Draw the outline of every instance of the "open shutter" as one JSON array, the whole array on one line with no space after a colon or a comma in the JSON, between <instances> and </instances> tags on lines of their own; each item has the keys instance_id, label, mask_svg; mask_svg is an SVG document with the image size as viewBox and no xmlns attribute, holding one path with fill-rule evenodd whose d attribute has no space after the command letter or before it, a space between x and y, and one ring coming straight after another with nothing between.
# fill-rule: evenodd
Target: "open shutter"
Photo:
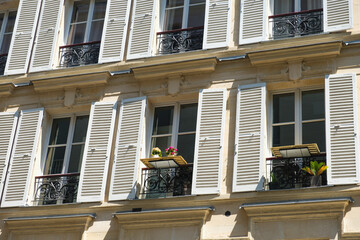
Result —
<instances>
[{"instance_id":1,"label":"open shutter","mask_svg":"<svg viewBox=\"0 0 360 240\"><path fill-rule=\"evenodd\" d=\"M195 148L194 167L192 193L195 194L216 194L220 193L222 167L223 155L223 146L226 100L226 89L209 89L207 90L201 90L199 96L199 101Z\"/></svg>"},{"instance_id":2,"label":"open shutter","mask_svg":"<svg viewBox=\"0 0 360 240\"><path fill-rule=\"evenodd\" d=\"M155 0L134 0L133 10L133 14L130 32L128 53L127 58L129 59L133 59L147 57L151 56L151 50L153 42L154 27L153 26L154 24Z\"/></svg>"},{"instance_id":3,"label":"open shutter","mask_svg":"<svg viewBox=\"0 0 360 240\"><path fill-rule=\"evenodd\" d=\"M1 179L0 187L0 191L3 192L3 189L9 161L12 148L13 144L13 141L17 124L18 118L16 113L0 113L0 181Z\"/></svg>"},{"instance_id":4,"label":"open shutter","mask_svg":"<svg viewBox=\"0 0 360 240\"><path fill-rule=\"evenodd\" d=\"M353 3L352 0L325 0L323 1L324 7L324 32L339 31L353 28L353 6L352 8Z\"/></svg>"},{"instance_id":5,"label":"open shutter","mask_svg":"<svg viewBox=\"0 0 360 240\"><path fill-rule=\"evenodd\" d=\"M112 173L111 180L109 200L114 200L131 199L135 198L136 190L136 185L142 138L144 134L144 125L146 101L146 97L139 97L141 98L126 99L122 101L119 115L119 120L117 132L116 142L115 157L112 169Z\"/></svg>"},{"instance_id":6,"label":"open shutter","mask_svg":"<svg viewBox=\"0 0 360 240\"><path fill-rule=\"evenodd\" d=\"M230 12L231 0L207 0L206 3L205 26L204 29L204 49L207 49L220 47L224 47L228 46L228 44L230 33L230 16L231 10Z\"/></svg>"},{"instance_id":7,"label":"open shutter","mask_svg":"<svg viewBox=\"0 0 360 240\"><path fill-rule=\"evenodd\" d=\"M30 70L31 72L51 69L55 52L59 50L55 47L57 46L58 34L59 27L62 14L63 4L63 0L43 0L42 8L41 13L35 44L33 56L31 60L31 66Z\"/></svg>"},{"instance_id":8,"label":"open shutter","mask_svg":"<svg viewBox=\"0 0 360 240\"><path fill-rule=\"evenodd\" d=\"M36 151L39 139L41 126L43 117L43 109L36 109L32 110L21 111L15 136L15 140L12 152L11 154L9 171L7 176L1 207L24 206L28 201L27 197L28 197L29 188L33 166L36 155Z\"/></svg>"},{"instance_id":9,"label":"open shutter","mask_svg":"<svg viewBox=\"0 0 360 240\"><path fill-rule=\"evenodd\" d=\"M125 46L131 5L131 1L125 0L109 0L107 4L107 9L104 23L104 27L102 41L100 51L99 62L105 63L103 62L119 61L123 60Z\"/></svg>"},{"instance_id":10,"label":"open shutter","mask_svg":"<svg viewBox=\"0 0 360 240\"><path fill-rule=\"evenodd\" d=\"M265 40L267 35L267 27L268 23L267 16L267 1L263 0L245 0L241 2L240 25L240 36L239 40L240 44L245 44L259 42Z\"/></svg>"},{"instance_id":11,"label":"open shutter","mask_svg":"<svg viewBox=\"0 0 360 240\"><path fill-rule=\"evenodd\" d=\"M27 70L30 58L36 27L41 4L41 1L35 0L20 0L18 11L13 34L6 66L5 71L5 75L12 74L16 74L25 73Z\"/></svg>"},{"instance_id":12,"label":"open shutter","mask_svg":"<svg viewBox=\"0 0 360 240\"><path fill-rule=\"evenodd\" d=\"M326 90L326 144L328 172L328 180L329 184L347 184L359 182L359 166L360 162L359 144L358 119L357 115L356 74L338 74L327 76L325 84Z\"/></svg>"},{"instance_id":13,"label":"open shutter","mask_svg":"<svg viewBox=\"0 0 360 240\"><path fill-rule=\"evenodd\" d=\"M81 171L79 187L77 199L78 202L86 202L103 201L104 197L108 172L112 143L114 129L116 108L116 104L112 103L93 103L91 110L86 142Z\"/></svg>"},{"instance_id":14,"label":"open shutter","mask_svg":"<svg viewBox=\"0 0 360 240\"><path fill-rule=\"evenodd\" d=\"M264 83L250 85L240 86L238 90L237 101L236 121L235 144L234 168L233 175L233 192L248 191L253 191L257 189L263 189L262 183L260 181L263 175L265 162L266 134L266 87Z\"/></svg>"}]
</instances>

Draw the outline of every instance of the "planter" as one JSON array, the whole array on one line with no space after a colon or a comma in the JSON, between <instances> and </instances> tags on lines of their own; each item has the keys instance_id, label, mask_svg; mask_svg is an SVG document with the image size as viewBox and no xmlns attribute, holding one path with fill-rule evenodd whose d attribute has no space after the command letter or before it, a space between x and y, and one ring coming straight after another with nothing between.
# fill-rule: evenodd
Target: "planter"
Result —
<instances>
[{"instance_id":1,"label":"planter","mask_svg":"<svg viewBox=\"0 0 360 240\"><path fill-rule=\"evenodd\" d=\"M173 157L177 155L176 153L174 154L166 155L169 157Z\"/></svg>"},{"instance_id":2,"label":"planter","mask_svg":"<svg viewBox=\"0 0 360 240\"><path fill-rule=\"evenodd\" d=\"M312 187L317 186L321 186L322 184L322 176L320 175L316 175L318 176L311 176L310 181L310 186Z\"/></svg>"},{"instance_id":3,"label":"planter","mask_svg":"<svg viewBox=\"0 0 360 240\"><path fill-rule=\"evenodd\" d=\"M150 156L153 158L157 158L161 157L157 154Z\"/></svg>"}]
</instances>

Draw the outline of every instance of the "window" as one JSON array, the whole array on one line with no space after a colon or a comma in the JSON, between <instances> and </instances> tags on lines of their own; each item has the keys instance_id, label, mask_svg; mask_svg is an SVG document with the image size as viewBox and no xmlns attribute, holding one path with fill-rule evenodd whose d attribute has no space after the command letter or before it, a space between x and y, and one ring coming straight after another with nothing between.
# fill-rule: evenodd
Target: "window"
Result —
<instances>
[{"instance_id":1,"label":"window","mask_svg":"<svg viewBox=\"0 0 360 240\"><path fill-rule=\"evenodd\" d=\"M321 152L325 152L325 115L324 94L324 90L319 90L303 91L299 90L294 92L281 94L273 94L272 99L272 146L281 146L298 144L317 143L318 146Z\"/></svg>"},{"instance_id":2,"label":"window","mask_svg":"<svg viewBox=\"0 0 360 240\"><path fill-rule=\"evenodd\" d=\"M310 10L321 9L322 7L322 0L274 0L274 15L284 14L289 13L304 11Z\"/></svg>"},{"instance_id":3,"label":"window","mask_svg":"<svg viewBox=\"0 0 360 240\"><path fill-rule=\"evenodd\" d=\"M195 138L196 129L197 109L197 103L193 104L182 104L184 105L177 104L173 106L160 107L156 107L154 113L154 119L151 140L151 147L159 147L162 151L162 153L165 157L165 149L172 145L178 149L178 154L182 156L189 163L193 163L194 156Z\"/></svg>"},{"instance_id":4,"label":"window","mask_svg":"<svg viewBox=\"0 0 360 240\"><path fill-rule=\"evenodd\" d=\"M14 26L16 17L16 11L8 11L0 13L0 75L3 75L4 73L8 53L11 41Z\"/></svg>"}]
</instances>

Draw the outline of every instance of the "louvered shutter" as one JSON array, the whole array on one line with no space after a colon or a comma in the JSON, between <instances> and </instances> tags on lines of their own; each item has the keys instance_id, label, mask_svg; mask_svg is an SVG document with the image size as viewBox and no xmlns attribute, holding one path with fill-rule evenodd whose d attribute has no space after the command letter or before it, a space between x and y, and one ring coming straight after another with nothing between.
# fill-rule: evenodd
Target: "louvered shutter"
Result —
<instances>
[{"instance_id":1,"label":"louvered shutter","mask_svg":"<svg viewBox=\"0 0 360 240\"><path fill-rule=\"evenodd\" d=\"M353 6L352 0L325 0L323 1L324 7L324 32L339 31L353 28L353 9L352 4Z\"/></svg>"},{"instance_id":2,"label":"louvered shutter","mask_svg":"<svg viewBox=\"0 0 360 240\"><path fill-rule=\"evenodd\" d=\"M230 12L231 0L207 0L206 3L205 26L204 29L204 49L215 48L220 47L224 47L228 46L228 43L230 35L230 16L231 10Z\"/></svg>"},{"instance_id":3,"label":"louvered shutter","mask_svg":"<svg viewBox=\"0 0 360 240\"><path fill-rule=\"evenodd\" d=\"M18 118L16 113L0 113L0 177L1 181L0 186L0 191L3 192L3 189L8 165L13 144L13 141L17 123Z\"/></svg>"},{"instance_id":4,"label":"louvered shutter","mask_svg":"<svg viewBox=\"0 0 360 240\"><path fill-rule=\"evenodd\" d=\"M57 46L58 34L59 27L62 14L63 4L63 0L43 0L42 8L41 13L35 44L33 55L31 62L31 66L30 70L31 72L51 69L55 52L59 50L55 47Z\"/></svg>"},{"instance_id":5,"label":"louvered shutter","mask_svg":"<svg viewBox=\"0 0 360 240\"><path fill-rule=\"evenodd\" d=\"M239 40L240 44L245 44L259 42L265 40L267 35L267 26L268 22L267 17L267 1L263 0L245 0L241 2L240 25L240 36Z\"/></svg>"},{"instance_id":6,"label":"louvered shutter","mask_svg":"<svg viewBox=\"0 0 360 240\"><path fill-rule=\"evenodd\" d=\"M34 161L36 156L36 151L39 139L41 126L43 117L43 109L35 109L31 110L21 111L17 128L15 135L15 140L10 160L9 172L6 181L1 207L23 206L30 201L27 200L29 189Z\"/></svg>"},{"instance_id":7,"label":"louvered shutter","mask_svg":"<svg viewBox=\"0 0 360 240\"><path fill-rule=\"evenodd\" d=\"M266 134L266 85L261 83L252 85L240 86L238 90L237 101L235 143L234 170L233 173L233 192L248 191L252 191L263 188L260 181L263 175L265 162Z\"/></svg>"},{"instance_id":8,"label":"louvered shutter","mask_svg":"<svg viewBox=\"0 0 360 240\"><path fill-rule=\"evenodd\" d=\"M131 5L131 1L125 0L109 0L107 4L107 9L104 23L104 27L99 59L101 63L115 61L119 61L123 60L125 46L130 12Z\"/></svg>"},{"instance_id":9,"label":"louvered shutter","mask_svg":"<svg viewBox=\"0 0 360 240\"><path fill-rule=\"evenodd\" d=\"M144 133L144 125L146 101L145 96L140 98L128 99L123 100L121 106L119 116L119 120L116 139L115 159L113 164L110 189L109 200L134 199L136 192L136 185L142 138Z\"/></svg>"},{"instance_id":10,"label":"louvered shutter","mask_svg":"<svg viewBox=\"0 0 360 240\"><path fill-rule=\"evenodd\" d=\"M201 90L199 96L199 103L196 135L193 179L192 194L216 194L220 193L222 167L223 155L223 146L226 99L226 89L209 89L207 90Z\"/></svg>"},{"instance_id":11,"label":"louvered shutter","mask_svg":"<svg viewBox=\"0 0 360 240\"><path fill-rule=\"evenodd\" d=\"M340 74L327 76L325 83L326 93L326 144L328 172L328 184L346 184L359 182L359 170L360 158L359 147L357 106L356 83L356 74Z\"/></svg>"},{"instance_id":12,"label":"louvered shutter","mask_svg":"<svg viewBox=\"0 0 360 240\"><path fill-rule=\"evenodd\" d=\"M87 136L82 164L77 201L80 202L86 202L103 201L104 197L110 159L116 112L116 104L112 103L93 103L92 105Z\"/></svg>"},{"instance_id":13,"label":"louvered shutter","mask_svg":"<svg viewBox=\"0 0 360 240\"><path fill-rule=\"evenodd\" d=\"M127 59L133 59L145 57L149 57L151 54L151 50L153 42L154 26L153 28L154 21L155 3L154 5L155 0L134 0L133 10L133 14L130 32L128 52Z\"/></svg>"},{"instance_id":14,"label":"louvered shutter","mask_svg":"<svg viewBox=\"0 0 360 240\"><path fill-rule=\"evenodd\" d=\"M27 70L30 58L35 32L37 22L41 3L41 1L35 0L20 0L18 11L13 34L6 66L5 71L5 75L12 74L16 74L25 73Z\"/></svg>"}]
</instances>

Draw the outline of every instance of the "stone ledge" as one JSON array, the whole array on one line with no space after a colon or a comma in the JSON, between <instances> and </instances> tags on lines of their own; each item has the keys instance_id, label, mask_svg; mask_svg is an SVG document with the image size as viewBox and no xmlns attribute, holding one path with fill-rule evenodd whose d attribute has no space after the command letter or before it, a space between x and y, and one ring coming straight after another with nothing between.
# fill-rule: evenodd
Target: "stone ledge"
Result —
<instances>
[{"instance_id":1,"label":"stone ledge","mask_svg":"<svg viewBox=\"0 0 360 240\"><path fill-rule=\"evenodd\" d=\"M7 97L11 95L15 87L12 83L7 83L5 84L0 84L0 97Z\"/></svg>"}]
</instances>

